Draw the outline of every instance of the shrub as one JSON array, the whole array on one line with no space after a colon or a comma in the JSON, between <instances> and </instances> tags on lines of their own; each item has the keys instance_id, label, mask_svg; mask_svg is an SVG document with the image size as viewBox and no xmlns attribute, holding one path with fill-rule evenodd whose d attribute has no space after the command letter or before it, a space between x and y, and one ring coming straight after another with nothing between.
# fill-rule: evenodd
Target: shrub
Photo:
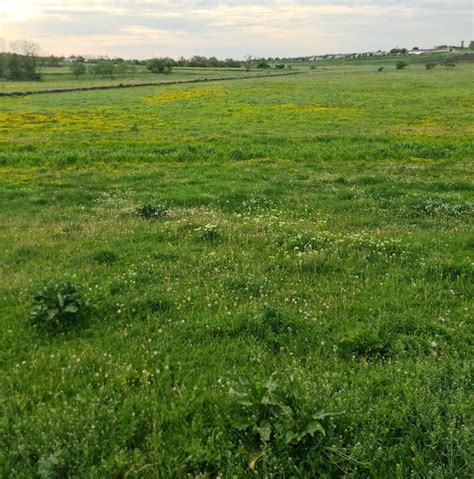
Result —
<instances>
[{"instance_id":1,"label":"shrub","mask_svg":"<svg viewBox=\"0 0 474 479\"><path fill-rule=\"evenodd\" d=\"M399 70L405 69L408 65L408 63L404 61L398 61L396 64L396 69Z\"/></svg>"},{"instance_id":2,"label":"shrub","mask_svg":"<svg viewBox=\"0 0 474 479\"><path fill-rule=\"evenodd\" d=\"M384 67L382 66L378 68L378 72L382 72L384 69Z\"/></svg>"},{"instance_id":3,"label":"shrub","mask_svg":"<svg viewBox=\"0 0 474 479\"><path fill-rule=\"evenodd\" d=\"M434 69L437 65L437 63L429 63L425 64L426 71L427 70L429 70Z\"/></svg>"},{"instance_id":4,"label":"shrub","mask_svg":"<svg viewBox=\"0 0 474 479\"><path fill-rule=\"evenodd\" d=\"M147 62L146 68L152 73L161 74L168 74L172 72L173 64L172 60L168 58L153 58Z\"/></svg>"},{"instance_id":5,"label":"shrub","mask_svg":"<svg viewBox=\"0 0 474 479\"><path fill-rule=\"evenodd\" d=\"M60 282L52 280L41 289L34 294L33 301L33 307L30 316L30 320L34 327L52 332L57 332L68 329L77 325L84 319L89 309L89 303L81 294L77 286L69 282Z\"/></svg>"},{"instance_id":6,"label":"shrub","mask_svg":"<svg viewBox=\"0 0 474 479\"><path fill-rule=\"evenodd\" d=\"M453 68L457 65L455 63L450 61L447 61L443 63L443 66L449 68Z\"/></svg>"},{"instance_id":7,"label":"shrub","mask_svg":"<svg viewBox=\"0 0 474 479\"><path fill-rule=\"evenodd\" d=\"M137 214L143 219L148 221L161 218L167 215L168 209L164 205L160 204L145 204L137 209Z\"/></svg>"},{"instance_id":8,"label":"shrub","mask_svg":"<svg viewBox=\"0 0 474 479\"><path fill-rule=\"evenodd\" d=\"M283 69L285 68L285 64L277 64L276 63L275 68L279 69Z\"/></svg>"},{"instance_id":9,"label":"shrub","mask_svg":"<svg viewBox=\"0 0 474 479\"><path fill-rule=\"evenodd\" d=\"M268 69L272 67L264 60L262 60L258 62L257 67L259 69Z\"/></svg>"}]
</instances>

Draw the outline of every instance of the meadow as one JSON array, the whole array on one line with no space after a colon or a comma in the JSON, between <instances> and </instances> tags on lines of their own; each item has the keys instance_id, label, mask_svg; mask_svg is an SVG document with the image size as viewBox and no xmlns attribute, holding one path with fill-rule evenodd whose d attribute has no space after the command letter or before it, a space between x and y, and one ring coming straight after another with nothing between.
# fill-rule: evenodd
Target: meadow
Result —
<instances>
[{"instance_id":1,"label":"meadow","mask_svg":"<svg viewBox=\"0 0 474 479\"><path fill-rule=\"evenodd\" d=\"M270 73L278 73L278 71L272 71L252 69L248 72L243 69L221 68L176 68L169 74L155 74L147 71L145 67L136 67L132 70L124 73L118 72L109 76L99 76L89 71L87 73L76 78L67 64L59 67L41 67L41 81L12 81L0 78L0 93L27 92L42 90L50 90L67 88L71 89L76 88L118 85L122 84L133 85L148 83L154 83L210 79L217 78L248 76L257 76Z\"/></svg>"},{"instance_id":2,"label":"meadow","mask_svg":"<svg viewBox=\"0 0 474 479\"><path fill-rule=\"evenodd\" d=\"M173 86L41 95L0 99L0 321L0 478L173 478L177 477L460 478L471 477L473 230L473 64L429 70L418 64L398 72L392 64L379 73L378 63L320 68L297 76ZM46 318L55 319L66 283L74 286L75 324L49 329L38 320L38 301L54 291Z\"/></svg>"}]
</instances>

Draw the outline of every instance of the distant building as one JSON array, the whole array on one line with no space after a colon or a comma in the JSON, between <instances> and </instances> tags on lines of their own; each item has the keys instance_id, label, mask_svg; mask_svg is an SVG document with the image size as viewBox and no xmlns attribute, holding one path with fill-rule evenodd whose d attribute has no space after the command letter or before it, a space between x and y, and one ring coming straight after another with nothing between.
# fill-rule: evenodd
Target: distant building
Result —
<instances>
[{"instance_id":1,"label":"distant building","mask_svg":"<svg viewBox=\"0 0 474 479\"><path fill-rule=\"evenodd\" d=\"M447 53L455 51L455 49L451 47L446 46L442 46L440 47L436 47L432 49L416 49L409 51L408 52L409 55L421 55L426 54L443 53Z\"/></svg>"}]
</instances>

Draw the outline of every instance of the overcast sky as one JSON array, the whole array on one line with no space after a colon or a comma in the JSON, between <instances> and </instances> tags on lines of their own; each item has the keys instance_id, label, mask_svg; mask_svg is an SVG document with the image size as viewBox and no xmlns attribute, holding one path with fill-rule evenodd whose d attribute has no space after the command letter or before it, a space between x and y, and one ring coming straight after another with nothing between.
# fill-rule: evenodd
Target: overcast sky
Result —
<instances>
[{"instance_id":1,"label":"overcast sky","mask_svg":"<svg viewBox=\"0 0 474 479\"><path fill-rule=\"evenodd\" d=\"M153 56L189 57L194 54L209 56L242 58L246 54L257 56L294 56L341 52L355 52L402 47L430 47L440 44L459 44L463 39L468 43L473 37L473 0L465 0L218 0L0 0L0 36L7 40L27 39L38 42L44 52L62 55L81 54L119 56L129 58L147 58Z\"/></svg>"}]
</instances>

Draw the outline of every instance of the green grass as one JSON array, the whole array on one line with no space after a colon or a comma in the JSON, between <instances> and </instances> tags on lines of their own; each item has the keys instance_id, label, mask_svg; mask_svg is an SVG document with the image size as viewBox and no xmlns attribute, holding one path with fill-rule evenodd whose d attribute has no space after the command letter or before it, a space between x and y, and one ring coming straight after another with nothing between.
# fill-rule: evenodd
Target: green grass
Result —
<instances>
[{"instance_id":1,"label":"green grass","mask_svg":"<svg viewBox=\"0 0 474 479\"><path fill-rule=\"evenodd\" d=\"M472 66L464 63L451 70L425 71L422 65L379 73L374 66L342 67L295 77L1 99L0 130L0 267L1 320L0 377L0 476L12 478L51 477L369 477L470 477L471 324L473 271ZM49 281L74 283L90 302L80 325L54 333L32 324L33 295ZM159 215L143 214L143 205L158 206Z\"/></svg>"}]
</instances>

